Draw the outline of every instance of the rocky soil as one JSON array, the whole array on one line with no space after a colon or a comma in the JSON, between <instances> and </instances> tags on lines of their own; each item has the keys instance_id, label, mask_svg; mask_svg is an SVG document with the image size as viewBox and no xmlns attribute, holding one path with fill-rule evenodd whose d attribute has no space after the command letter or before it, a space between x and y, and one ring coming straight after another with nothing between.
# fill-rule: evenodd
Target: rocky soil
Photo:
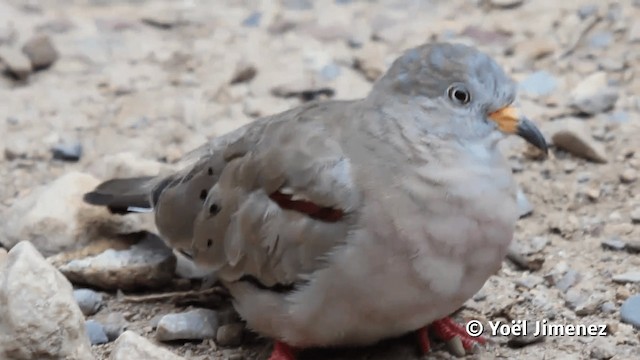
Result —
<instances>
[{"instance_id":1,"label":"rocky soil","mask_svg":"<svg viewBox=\"0 0 640 360\"><path fill-rule=\"evenodd\" d=\"M80 196L104 179L119 176L154 175L172 168L180 157L203 142L256 119L317 98L349 99L365 96L374 81L403 49L431 40L457 41L475 45L495 56L520 83L518 106L538 124L553 145L550 158L544 160L518 138L506 139L502 145L522 189L520 220L512 249L502 269L459 311L458 320L548 320L551 324L606 325L607 336L491 337L491 345L470 359L632 359L640 354L640 199L640 73L640 1L550 0L385 0L375 1L245 0L173 1L147 0L3 0L0 7L0 203L0 359L267 359L271 344L246 330L215 281L177 256L156 237L149 214L120 217L82 203ZM367 348L306 351L302 359L420 359L411 334ZM452 357L441 344L427 358L447 359Z\"/></svg>"}]
</instances>

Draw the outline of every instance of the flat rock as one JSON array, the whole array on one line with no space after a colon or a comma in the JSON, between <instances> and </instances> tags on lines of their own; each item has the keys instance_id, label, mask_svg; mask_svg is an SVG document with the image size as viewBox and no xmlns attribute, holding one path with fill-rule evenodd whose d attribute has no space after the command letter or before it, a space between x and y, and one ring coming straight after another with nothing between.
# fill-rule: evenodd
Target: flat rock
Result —
<instances>
[{"instance_id":1,"label":"flat rock","mask_svg":"<svg viewBox=\"0 0 640 360\"><path fill-rule=\"evenodd\" d=\"M32 71L32 67L30 62L28 58L18 50L12 48L8 48L0 47L0 65L4 64L6 70L16 78L20 80L24 80L30 75Z\"/></svg>"},{"instance_id":2,"label":"flat rock","mask_svg":"<svg viewBox=\"0 0 640 360\"><path fill-rule=\"evenodd\" d=\"M632 271L612 276L612 280L617 283L640 283L640 271Z\"/></svg>"},{"instance_id":3,"label":"flat rock","mask_svg":"<svg viewBox=\"0 0 640 360\"><path fill-rule=\"evenodd\" d=\"M89 360L94 359L91 353L90 344L84 328L84 316L73 298L71 285L67 279L48 263L31 243L23 241L13 247L3 264L0 264L0 358L16 360L47 359Z\"/></svg>"},{"instance_id":4,"label":"flat rock","mask_svg":"<svg viewBox=\"0 0 640 360\"><path fill-rule=\"evenodd\" d=\"M570 104L581 113L589 115L593 115L610 110L615 106L619 96L617 89L608 85L607 76L605 72L596 72L579 82L570 93Z\"/></svg>"},{"instance_id":5,"label":"flat rock","mask_svg":"<svg viewBox=\"0 0 640 360\"><path fill-rule=\"evenodd\" d=\"M17 200L8 211L4 229L3 245L10 247L24 239L28 239L43 255L47 256L71 249L75 249L85 245L98 235L128 233L136 231L140 228L140 220L135 217L124 217L111 214L104 208L90 205L83 202L82 198L84 193L93 190L101 181L88 174L77 172L69 172L51 183L35 190L26 196Z\"/></svg>"},{"instance_id":6,"label":"flat rock","mask_svg":"<svg viewBox=\"0 0 640 360\"><path fill-rule=\"evenodd\" d=\"M207 309L197 309L190 311L181 313L169 314L162 317L159 322L156 331L156 339L160 341L187 340L197 340L211 338L215 338L218 326L217 312Z\"/></svg>"},{"instance_id":7,"label":"flat rock","mask_svg":"<svg viewBox=\"0 0 640 360\"><path fill-rule=\"evenodd\" d=\"M79 259L75 259L59 266L59 270L73 283L86 284L108 290L114 290L118 289L127 290L156 289L165 286L171 282L175 270L176 260L172 252L161 239L152 234L148 234L143 239L129 248L123 250L109 249L97 255Z\"/></svg>"},{"instance_id":8,"label":"flat rock","mask_svg":"<svg viewBox=\"0 0 640 360\"><path fill-rule=\"evenodd\" d=\"M75 162L80 160L83 151L82 144L78 142L72 142L68 143L62 143L54 145L51 149L52 155L54 159L65 161Z\"/></svg>"},{"instance_id":9,"label":"flat rock","mask_svg":"<svg viewBox=\"0 0 640 360\"><path fill-rule=\"evenodd\" d=\"M31 63L33 69L38 70L47 68L57 61L59 56L49 36L45 35L37 35L27 40L22 48L22 52L27 56Z\"/></svg>"},{"instance_id":10,"label":"flat rock","mask_svg":"<svg viewBox=\"0 0 640 360\"><path fill-rule=\"evenodd\" d=\"M620 309L620 315L622 322L626 323L631 325L637 329L640 329L640 294L632 296L625 300Z\"/></svg>"},{"instance_id":11,"label":"flat rock","mask_svg":"<svg viewBox=\"0 0 640 360\"><path fill-rule=\"evenodd\" d=\"M103 299L102 294L90 289L77 289L73 291L73 295L82 312L85 316L89 316L95 314L99 310L103 303Z\"/></svg>"},{"instance_id":12,"label":"flat rock","mask_svg":"<svg viewBox=\"0 0 640 360\"><path fill-rule=\"evenodd\" d=\"M593 139L588 126L585 122L577 119L565 119L554 122L552 129L551 139L554 145L567 151L576 156L599 163L607 163L607 158L604 145Z\"/></svg>"},{"instance_id":13,"label":"flat rock","mask_svg":"<svg viewBox=\"0 0 640 360\"><path fill-rule=\"evenodd\" d=\"M152 343L143 337L129 330L120 335L114 344L113 350L111 352L110 360L150 359L157 360L185 360L185 358L174 354L170 351L162 348Z\"/></svg>"}]
</instances>

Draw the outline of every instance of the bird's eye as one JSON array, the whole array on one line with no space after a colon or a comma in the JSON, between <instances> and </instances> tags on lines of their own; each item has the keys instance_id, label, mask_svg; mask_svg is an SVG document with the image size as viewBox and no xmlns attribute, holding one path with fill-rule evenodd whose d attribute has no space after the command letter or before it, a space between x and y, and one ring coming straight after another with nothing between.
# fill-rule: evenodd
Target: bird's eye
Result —
<instances>
[{"instance_id":1,"label":"bird's eye","mask_svg":"<svg viewBox=\"0 0 640 360\"><path fill-rule=\"evenodd\" d=\"M453 85L448 88L447 93L449 98L453 101L459 104L464 105L470 102L471 96L467 89L460 85Z\"/></svg>"}]
</instances>

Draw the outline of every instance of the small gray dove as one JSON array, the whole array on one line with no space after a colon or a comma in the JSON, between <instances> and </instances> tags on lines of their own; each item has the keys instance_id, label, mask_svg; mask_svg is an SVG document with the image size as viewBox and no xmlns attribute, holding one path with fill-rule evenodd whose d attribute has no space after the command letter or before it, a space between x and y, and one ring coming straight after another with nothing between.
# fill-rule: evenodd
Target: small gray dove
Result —
<instances>
[{"instance_id":1,"label":"small gray dove","mask_svg":"<svg viewBox=\"0 0 640 360\"><path fill-rule=\"evenodd\" d=\"M84 196L86 201L120 213L146 208L153 209L159 234L174 248L193 259L201 267L211 269L233 297L235 308L251 329L276 341L270 360L292 360L298 348L369 344L416 330L423 352L430 348L427 326L440 341L458 340L468 352L485 340L472 337L449 317L499 269L514 233L518 212L514 178L496 144L506 134L516 134L546 153L546 140L532 122L520 116L512 106L517 87L493 58L469 46L432 42L406 51L377 82L364 100L314 102L258 120L208 142L188 156L190 163L179 172L166 176L109 180Z\"/></svg>"}]
</instances>

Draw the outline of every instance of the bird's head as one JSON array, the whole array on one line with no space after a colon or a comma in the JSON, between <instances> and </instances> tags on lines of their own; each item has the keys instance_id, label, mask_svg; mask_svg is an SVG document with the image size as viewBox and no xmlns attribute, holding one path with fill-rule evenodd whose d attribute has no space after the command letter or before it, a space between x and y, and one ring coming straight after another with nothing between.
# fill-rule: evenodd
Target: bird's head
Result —
<instances>
[{"instance_id":1,"label":"bird's head","mask_svg":"<svg viewBox=\"0 0 640 360\"><path fill-rule=\"evenodd\" d=\"M475 48L460 44L442 43L430 43L408 50L394 62L389 70L374 86L372 95L389 94L386 98L416 107L413 116L425 131L461 140L486 138L495 133L518 135L547 154L547 144L544 137L532 121L520 115L513 105L516 94L516 84L505 73L503 69L489 56Z\"/></svg>"}]
</instances>

